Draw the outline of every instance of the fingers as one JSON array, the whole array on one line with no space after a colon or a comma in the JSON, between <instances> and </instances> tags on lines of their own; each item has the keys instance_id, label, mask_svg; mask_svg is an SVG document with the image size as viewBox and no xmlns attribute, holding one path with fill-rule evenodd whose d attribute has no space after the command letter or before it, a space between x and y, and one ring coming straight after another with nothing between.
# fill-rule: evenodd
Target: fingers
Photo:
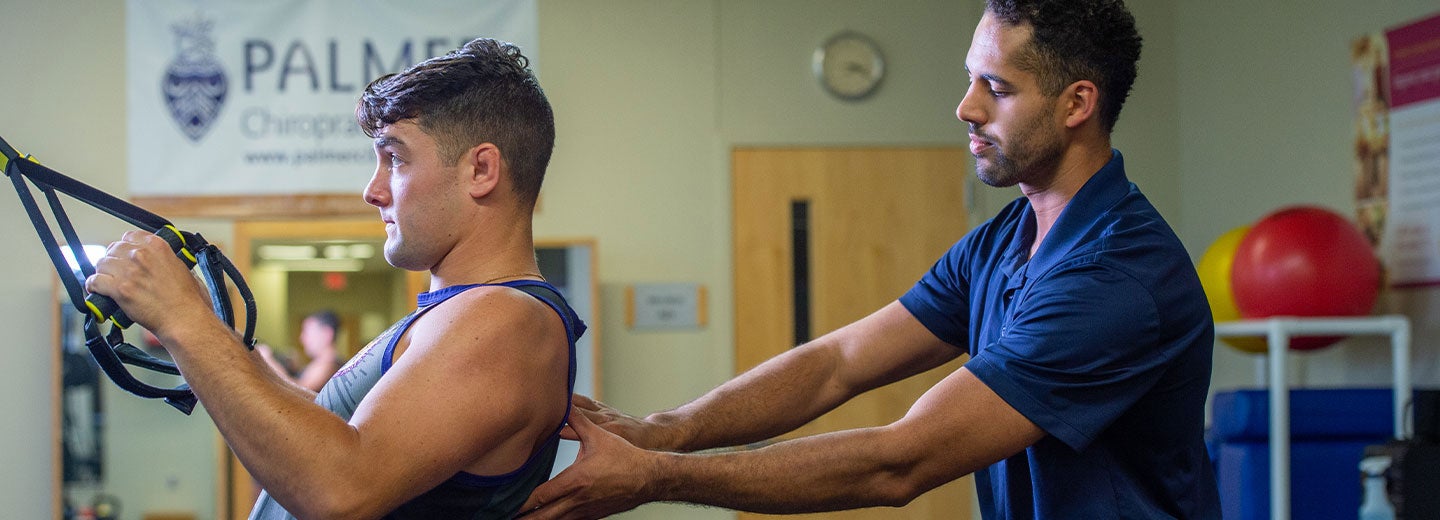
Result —
<instances>
[{"instance_id":1,"label":"fingers","mask_svg":"<svg viewBox=\"0 0 1440 520\"><path fill-rule=\"evenodd\" d=\"M579 394L573 394L572 401L573 406L590 411L597 411L601 410L602 404L586 396Z\"/></svg>"},{"instance_id":2,"label":"fingers","mask_svg":"<svg viewBox=\"0 0 1440 520\"><path fill-rule=\"evenodd\" d=\"M584 448L585 437L593 431L592 429L598 428L593 420L586 416L586 412L576 406L572 406L568 421L561 431L560 434L563 439L582 442L582 451ZM585 428L585 431L580 431L580 428Z\"/></svg>"},{"instance_id":3,"label":"fingers","mask_svg":"<svg viewBox=\"0 0 1440 520\"><path fill-rule=\"evenodd\" d=\"M185 265L178 259L165 241L156 235L141 231L129 231L117 241L110 244L105 255L95 263L96 273L86 279L85 287L88 291L110 297L121 307L130 318L158 335L162 333L160 321L170 321L176 313L209 312L209 295Z\"/></svg>"},{"instance_id":4,"label":"fingers","mask_svg":"<svg viewBox=\"0 0 1440 520\"><path fill-rule=\"evenodd\" d=\"M644 501L632 477L636 474L634 462L642 453L593 422L588 416L577 408L573 408L567 429L581 442L580 453L574 464L534 490L522 506L520 516L529 520L586 520L600 518L636 507Z\"/></svg>"},{"instance_id":5,"label":"fingers","mask_svg":"<svg viewBox=\"0 0 1440 520\"><path fill-rule=\"evenodd\" d=\"M527 520L557 520L574 518L570 516L566 516L568 512L564 507L554 506L536 506L528 508L522 508L515 518L523 518Z\"/></svg>"},{"instance_id":6,"label":"fingers","mask_svg":"<svg viewBox=\"0 0 1440 520\"><path fill-rule=\"evenodd\" d=\"M606 425L617 421L634 422L633 418L601 402L576 394L572 400L572 406L587 418L595 424Z\"/></svg>"},{"instance_id":7,"label":"fingers","mask_svg":"<svg viewBox=\"0 0 1440 520\"><path fill-rule=\"evenodd\" d=\"M567 509L566 504L568 496L576 491L574 486L570 484L571 476L568 471L563 471L554 478L535 489L527 500L521 507L516 518L523 517L529 519L547 520L561 518L561 514Z\"/></svg>"},{"instance_id":8,"label":"fingers","mask_svg":"<svg viewBox=\"0 0 1440 520\"><path fill-rule=\"evenodd\" d=\"M596 427L593 421L589 418L581 411L572 407L572 413L566 427L566 429L571 431L575 436L574 440L584 443L587 436L591 434Z\"/></svg>"},{"instance_id":9,"label":"fingers","mask_svg":"<svg viewBox=\"0 0 1440 520\"><path fill-rule=\"evenodd\" d=\"M588 409L577 406L572 406L572 416L581 416L593 423L607 423L613 421L613 417L604 413L604 412L592 409Z\"/></svg>"},{"instance_id":10,"label":"fingers","mask_svg":"<svg viewBox=\"0 0 1440 520\"><path fill-rule=\"evenodd\" d=\"M123 277L129 266L124 262L118 260L130 257L135 246L133 243L121 239L108 245L105 254L94 262L96 273L86 279L85 290L114 297L113 293L117 279Z\"/></svg>"},{"instance_id":11,"label":"fingers","mask_svg":"<svg viewBox=\"0 0 1440 520\"><path fill-rule=\"evenodd\" d=\"M113 242L107 247L106 254L95 263L97 273L116 278L124 278L146 273L156 265L153 261L157 258L162 261L173 258L175 262L179 262L165 241L156 235L141 231L129 231L124 234L120 240ZM101 284L113 288L113 282ZM178 266L183 269L183 263Z\"/></svg>"},{"instance_id":12,"label":"fingers","mask_svg":"<svg viewBox=\"0 0 1440 520\"><path fill-rule=\"evenodd\" d=\"M139 244L143 244L152 238L161 242L165 241L152 233L138 230L131 230L124 233L121 238L122 241ZM168 248L168 243L166 247Z\"/></svg>"},{"instance_id":13,"label":"fingers","mask_svg":"<svg viewBox=\"0 0 1440 520\"><path fill-rule=\"evenodd\" d=\"M657 432L654 425L620 411L603 403L581 396L577 395L573 397L572 416L582 417L597 427L620 437L637 446L648 448L662 447L655 436Z\"/></svg>"},{"instance_id":14,"label":"fingers","mask_svg":"<svg viewBox=\"0 0 1440 520\"><path fill-rule=\"evenodd\" d=\"M611 510L602 505L598 507L583 496L585 491L572 484L567 484L563 491L555 485L557 480L552 480L536 489L521 507L515 518L523 518L527 520L587 520L603 518L624 509ZM561 472L557 479L565 477L565 472Z\"/></svg>"},{"instance_id":15,"label":"fingers","mask_svg":"<svg viewBox=\"0 0 1440 520\"><path fill-rule=\"evenodd\" d=\"M578 441L579 437L572 427L567 423L562 429L560 433L560 437L565 440Z\"/></svg>"}]
</instances>

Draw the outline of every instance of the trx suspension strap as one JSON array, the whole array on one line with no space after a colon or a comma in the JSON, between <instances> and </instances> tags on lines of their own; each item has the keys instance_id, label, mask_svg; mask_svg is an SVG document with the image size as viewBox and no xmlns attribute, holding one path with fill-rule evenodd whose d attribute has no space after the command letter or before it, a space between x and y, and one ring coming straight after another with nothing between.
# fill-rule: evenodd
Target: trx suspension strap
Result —
<instances>
[{"instance_id":1,"label":"trx suspension strap","mask_svg":"<svg viewBox=\"0 0 1440 520\"><path fill-rule=\"evenodd\" d=\"M124 365L180 376L174 363L156 358L124 341L122 330L132 323L109 297L84 291L84 280L95 272L60 202L57 192L81 201L164 239L187 267L198 268L210 292L213 311L233 329L236 323L225 278L232 280L245 306L246 321L242 341L247 348L253 348L256 311L254 298L238 270L215 246L206 242L200 235L179 230L164 218L43 166L31 156L20 154L0 137L0 167L10 179L75 309L86 317L84 327L87 348L105 374L122 389L144 398L159 398L188 415L197 401L187 383L168 389L149 385L135 378ZM32 184L43 193L66 245L61 246L30 190ZM61 247L67 247L79 269L73 269L64 257ZM111 323L108 332L102 334L101 327L106 320Z\"/></svg>"}]
</instances>

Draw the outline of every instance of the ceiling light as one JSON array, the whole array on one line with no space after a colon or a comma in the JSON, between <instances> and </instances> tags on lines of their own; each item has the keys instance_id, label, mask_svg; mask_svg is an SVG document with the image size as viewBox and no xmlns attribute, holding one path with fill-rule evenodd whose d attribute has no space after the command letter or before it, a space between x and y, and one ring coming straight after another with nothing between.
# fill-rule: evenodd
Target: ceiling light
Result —
<instances>
[{"instance_id":1,"label":"ceiling light","mask_svg":"<svg viewBox=\"0 0 1440 520\"><path fill-rule=\"evenodd\" d=\"M363 261L356 259L338 259L313 258L309 259L277 260L261 261L258 267L286 271L333 272L359 272L363 270Z\"/></svg>"},{"instance_id":2,"label":"ceiling light","mask_svg":"<svg viewBox=\"0 0 1440 520\"><path fill-rule=\"evenodd\" d=\"M345 246L337 244L333 244L327 245L323 248L323 257L327 259L340 259L349 258L348 250Z\"/></svg>"},{"instance_id":3,"label":"ceiling light","mask_svg":"<svg viewBox=\"0 0 1440 520\"><path fill-rule=\"evenodd\" d=\"M258 249L258 254L261 259L268 260L307 260L316 258L316 247L309 245L283 245L271 244L269 245L261 245Z\"/></svg>"},{"instance_id":4,"label":"ceiling light","mask_svg":"<svg viewBox=\"0 0 1440 520\"><path fill-rule=\"evenodd\" d=\"M348 249L350 258L365 259L373 258L375 254L375 246L367 243L357 243L349 245Z\"/></svg>"}]
</instances>

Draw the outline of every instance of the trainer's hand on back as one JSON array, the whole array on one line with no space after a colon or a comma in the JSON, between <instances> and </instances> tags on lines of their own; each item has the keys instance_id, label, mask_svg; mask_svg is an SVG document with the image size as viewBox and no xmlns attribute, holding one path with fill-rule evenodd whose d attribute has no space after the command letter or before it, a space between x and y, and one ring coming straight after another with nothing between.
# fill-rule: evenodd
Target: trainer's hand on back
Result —
<instances>
[{"instance_id":1,"label":"trainer's hand on back","mask_svg":"<svg viewBox=\"0 0 1440 520\"><path fill-rule=\"evenodd\" d=\"M632 509L651 500L652 479L657 475L659 454L637 448L618 436L604 430L588 419L586 414L578 409L572 409L568 430L581 444L575 463L550 480L534 490L525 504L521 507L519 515L527 520L573 520L596 519Z\"/></svg>"},{"instance_id":2,"label":"trainer's hand on back","mask_svg":"<svg viewBox=\"0 0 1440 520\"><path fill-rule=\"evenodd\" d=\"M605 404L576 393L572 398L573 407L572 416L577 414L582 415L595 425L624 439L634 446L645 449L673 451L674 449L664 429L656 424L627 414ZM571 428L567 427L562 433L563 438L577 441Z\"/></svg>"}]
</instances>

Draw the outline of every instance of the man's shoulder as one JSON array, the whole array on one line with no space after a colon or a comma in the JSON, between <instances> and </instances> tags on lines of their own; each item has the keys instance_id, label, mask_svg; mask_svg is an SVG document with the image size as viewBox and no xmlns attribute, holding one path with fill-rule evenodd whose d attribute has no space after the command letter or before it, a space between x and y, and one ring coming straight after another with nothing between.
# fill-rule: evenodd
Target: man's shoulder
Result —
<instances>
[{"instance_id":1,"label":"man's shoulder","mask_svg":"<svg viewBox=\"0 0 1440 520\"><path fill-rule=\"evenodd\" d=\"M416 332L435 333L452 333L457 332L479 338L485 334L491 337L538 333L553 323L547 318L555 314L544 302L518 289L496 285L483 285L466 289L435 305L414 327Z\"/></svg>"}]
</instances>

